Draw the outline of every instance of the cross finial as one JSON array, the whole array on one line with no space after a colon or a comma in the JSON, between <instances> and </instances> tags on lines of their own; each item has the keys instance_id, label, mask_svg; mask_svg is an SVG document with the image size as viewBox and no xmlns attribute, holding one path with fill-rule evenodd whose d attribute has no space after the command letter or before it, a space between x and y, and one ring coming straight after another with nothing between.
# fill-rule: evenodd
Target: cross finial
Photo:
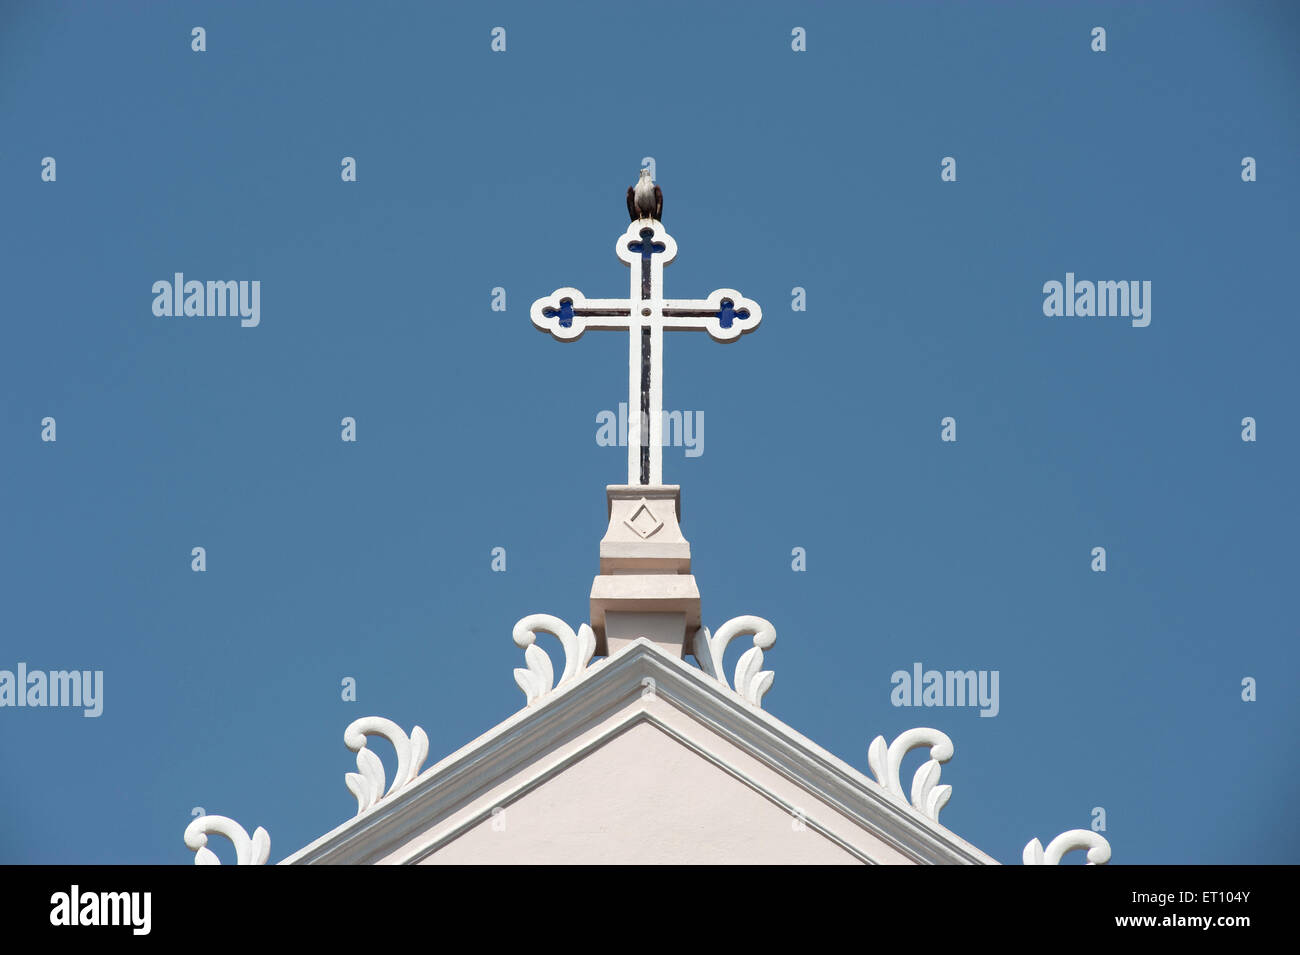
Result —
<instances>
[{"instance_id":1,"label":"cross finial","mask_svg":"<svg viewBox=\"0 0 1300 955\"><path fill-rule=\"evenodd\" d=\"M597 641L596 653L610 654L644 636L676 656L692 652L692 640L701 623L700 595L690 568L690 546L680 529L680 487L662 482L663 396L663 340L665 331L704 330L716 341L731 342L757 327L762 317L758 304L732 289L718 289L702 299L665 299L662 270L677 256L677 244L662 225L662 193L643 168L638 184L628 189L629 226L615 241L615 255L630 269L628 298L590 299L576 288L564 287L534 302L530 314L533 325L563 342L575 341L590 329L625 330L628 334L628 483L606 487L609 526L600 544L600 571L591 588L591 625Z\"/></svg>"},{"instance_id":2,"label":"cross finial","mask_svg":"<svg viewBox=\"0 0 1300 955\"><path fill-rule=\"evenodd\" d=\"M643 187L650 183L649 169L642 169L640 181L628 190L628 208L633 221L615 243L616 256L630 268L630 291L627 299L588 299L576 288L564 287L534 302L530 314L533 325L562 341L575 341L589 329L629 331L629 388L628 485L662 485L663 331L704 330L716 341L728 343L755 329L762 319L759 305L733 289L718 289L703 299L665 299L663 291L663 267L676 259L677 245L658 219L662 212L662 192L655 185L647 203Z\"/></svg>"}]
</instances>

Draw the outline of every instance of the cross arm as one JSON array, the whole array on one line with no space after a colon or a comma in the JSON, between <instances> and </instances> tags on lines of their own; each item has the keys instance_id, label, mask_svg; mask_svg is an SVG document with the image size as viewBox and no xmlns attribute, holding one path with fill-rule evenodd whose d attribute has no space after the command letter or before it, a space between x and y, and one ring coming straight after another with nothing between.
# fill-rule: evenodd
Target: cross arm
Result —
<instances>
[{"instance_id":1,"label":"cross arm","mask_svg":"<svg viewBox=\"0 0 1300 955\"><path fill-rule=\"evenodd\" d=\"M633 325L629 300L625 299L588 299L577 288L563 287L535 301L530 308L530 318L535 327L562 341L575 341L590 329L627 329Z\"/></svg>"},{"instance_id":2,"label":"cross arm","mask_svg":"<svg viewBox=\"0 0 1300 955\"><path fill-rule=\"evenodd\" d=\"M681 330L704 329L714 340L725 343L733 341L757 328L761 321L762 313L758 303L741 295L737 290L724 288L716 290L703 299L665 299L653 304L658 305L665 330Z\"/></svg>"}]
</instances>

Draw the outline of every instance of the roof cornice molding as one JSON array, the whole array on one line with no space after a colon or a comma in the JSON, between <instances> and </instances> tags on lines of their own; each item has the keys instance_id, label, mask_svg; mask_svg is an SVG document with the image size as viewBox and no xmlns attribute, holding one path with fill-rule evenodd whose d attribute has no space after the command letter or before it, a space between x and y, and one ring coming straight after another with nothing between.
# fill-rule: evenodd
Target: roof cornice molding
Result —
<instances>
[{"instance_id":1,"label":"roof cornice molding","mask_svg":"<svg viewBox=\"0 0 1300 955\"><path fill-rule=\"evenodd\" d=\"M515 782L497 801L508 803L530 791L635 724L646 720L668 730L648 706L633 710L559 761L545 761L545 754L596 728L616 712L648 694L698 721L914 861L924 864L998 864L996 860L928 818L860 772L697 669L670 656L649 641L638 640L613 657L597 663L535 705L525 709L425 771L410 784L284 860L281 864L357 864L419 861L489 816L493 806L481 806L466 815L476 802L507 779ZM767 788L738 768L713 757L712 761L758 792ZM422 833L434 829L437 835L400 858L389 858Z\"/></svg>"}]
</instances>

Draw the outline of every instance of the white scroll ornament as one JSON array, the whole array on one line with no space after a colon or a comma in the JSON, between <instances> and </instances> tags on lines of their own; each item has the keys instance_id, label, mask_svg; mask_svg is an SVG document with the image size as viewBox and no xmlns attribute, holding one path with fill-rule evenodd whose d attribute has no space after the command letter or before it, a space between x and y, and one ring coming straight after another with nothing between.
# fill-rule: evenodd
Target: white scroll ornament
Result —
<instances>
[{"instance_id":1,"label":"white scroll ornament","mask_svg":"<svg viewBox=\"0 0 1300 955\"><path fill-rule=\"evenodd\" d=\"M376 804L382 799L392 795L410 783L417 777L428 754L429 740L420 726L413 727L410 737L394 722L385 718L373 716L357 719L346 728L344 736L345 745L357 754L358 773L348 773L345 777L346 786L358 800L357 816ZM380 757L367 747L367 736L376 735L386 738L396 749L398 764L392 785L385 794L385 773Z\"/></svg>"},{"instance_id":2,"label":"white scroll ornament","mask_svg":"<svg viewBox=\"0 0 1300 955\"><path fill-rule=\"evenodd\" d=\"M761 669L764 660L763 651L772 647L777 636L772 624L764 618L748 615L734 618L722 624L713 636L705 626L697 630L693 638L694 655L702 670L724 685L728 686L722 661L728 645L735 637L752 635L754 645L743 654L737 664L734 676L734 690L748 703L761 708L762 698L771 687L775 672Z\"/></svg>"},{"instance_id":3,"label":"white scroll ornament","mask_svg":"<svg viewBox=\"0 0 1300 955\"><path fill-rule=\"evenodd\" d=\"M895 796L905 798L900 778L900 768L904 757L911 749L930 745L930 758L914 774L911 790L911 805L924 815L937 821L938 813L949 800L952 790L950 785L937 785L941 772L940 764L952 759L954 748L951 739L941 731L931 728L916 728L903 732L888 747L883 736L877 736L869 746L868 763L878 783Z\"/></svg>"},{"instance_id":4,"label":"white scroll ornament","mask_svg":"<svg viewBox=\"0 0 1300 955\"><path fill-rule=\"evenodd\" d=\"M565 654L565 667L559 681L560 687L586 669L595 651L596 637L589 624L583 623L576 634L563 620L548 614L533 614L523 618L515 625L512 636L516 645L525 650L526 669L517 667L513 672L516 682L525 694L529 706L548 694L556 687L553 668L549 656L535 644L537 632L550 633L559 639Z\"/></svg>"},{"instance_id":5,"label":"white scroll ornament","mask_svg":"<svg viewBox=\"0 0 1300 955\"><path fill-rule=\"evenodd\" d=\"M1025 847L1022 858L1025 865L1058 865L1065 854L1073 850L1087 850L1087 865L1103 865L1108 863L1111 857L1111 847L1106 839L1094 831L1082 829L1073 829L1065 832L1052 839L1045 849L1037 838L1032 839Z\"/></svg>"},{"instance_id":6,"label":"white scroll ornament","mask_svg":"<svg viewBox=\"0 0 1300 955\"><path fill-rule=\"evenodd\" d=\"M218 815L203 815L190 822L184 833L184 840L187 847L196 852L194 865L221 865L220 860L212 850L206 847L208 834L224 835L234 846L236 855L236 865L265 865L268 859L270 848L269 834L264 828L258 827L251 838L243 827L230 818Z\"/></svg>"}]
</instances>

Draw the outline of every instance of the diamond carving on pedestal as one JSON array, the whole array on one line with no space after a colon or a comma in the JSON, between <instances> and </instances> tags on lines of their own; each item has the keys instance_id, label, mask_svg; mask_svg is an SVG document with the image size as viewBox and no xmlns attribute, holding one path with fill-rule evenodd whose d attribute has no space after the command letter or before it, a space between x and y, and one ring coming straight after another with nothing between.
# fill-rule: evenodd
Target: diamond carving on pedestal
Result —
<instances>
[{"instance_id":1,"label":"diamond carving on pedestal","mask_svg":"<svg viewBox=\"0 0 1300 955\"><path fill-rule=\"evenodd\" d=\"M646 500L642 498L638 507L630 519L624 521L625 525L635 532L642 539L648 539L665 526L663 522L656 517L650 509Z\"/></svg>"}]
</instances>

